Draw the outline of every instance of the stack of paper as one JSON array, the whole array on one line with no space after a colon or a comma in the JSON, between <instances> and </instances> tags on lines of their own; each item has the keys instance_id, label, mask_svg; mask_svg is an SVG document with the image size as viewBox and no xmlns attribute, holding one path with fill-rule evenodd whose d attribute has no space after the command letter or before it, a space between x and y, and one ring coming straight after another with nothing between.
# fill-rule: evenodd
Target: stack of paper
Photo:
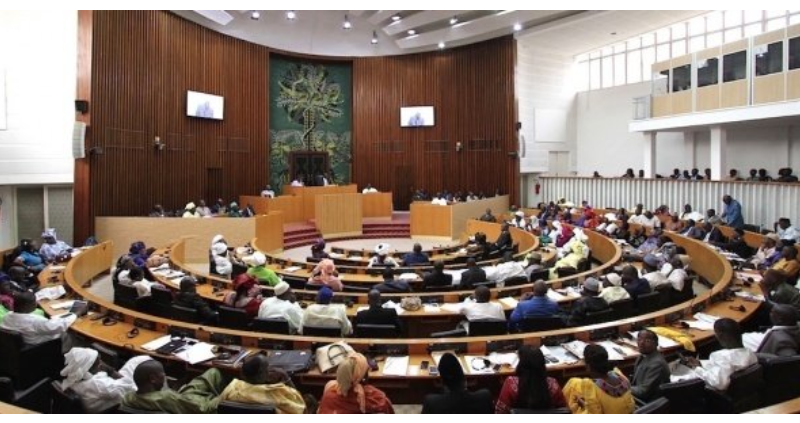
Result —
<instances>
[{"instance_id":1,"label":"stack of paper","mask_svg":"<svg viewBox=\"0 0 800 423\"><path fill-rule=\"evenodd\" d=\"M497 300L503 305L506 307L511 308L516 308L519 302L515 298L511 297L507 297Z\"/></svg>"},{"instance_id":2,"label":"stack of paper","mask_svg":"<svg viewBox=\"0 0 800 423\"><path fill-rule=\"evenodd\" d=\"M573 341L562 345L567 351L575 356L580 359L584 359L584 353L583 355L584 350L587 345L585 342L578 340Z\"/></svg>"},{"instance_id":3,"label":"stack of paper","mask_svg":"<svg viewBox=\"0 0 800 423\"><path fill-rule=\"evenodd\" d=\"M66 291L64 287L60 285L41 289L35 293L35 295L37 302L44 300L54 300L59 298L65 295Z\"/></svg>"},{"instance_id":4,"label":"stack of paper","mask_svg":"<svg viewBox=\"0 0 800 423\"><path fill-rule=\"evenodd\" d=\"M680 346L680 344L673 340L669 338L659 335L657 335L660 349L665 349L672 348ZM632 331L628 333L633 337L633 341L625 341L631 343L632 345L636 345L636 340L638 336L638 331Z\"/></svg>"},{"instance_id":5,"label":"stack of paper","mask_svg":"<svg viewBox=\"0 0 800 423\"><path fill-rule=\"evenodd\" d=\"M179 352L175 356L191 364L195 364L212 359L216 357L213 351L214 345L203 342L199 342L194 345Z\"/></svg>"},{"instance_id":6,"label":"stack of paper","mask_svg":"<svg viewBox=\"0 0 800 423\"><path fill-rule=\"evenodd\" d=\"M547 298L555 302L563 301L565 297L565 295L563 295L551 289L546 293Z\"/></svg>"},{"instance_id":7,"label":"stack of paper","mask_svg":"<svg viewBox=\"0 0 800 423\"><path fill-rule=\"evenodd\" d=\"M411 281L415 281L418 279L418 275L415 273L402 273L396 278L400 280Z\"/></svg>"},{"instance_id":8,"label":"stack of paper","mask_svg":"<svg viewBox=\"0 0 800 423\"><path fill-rule=\"evenodd\" d=\"M440 312L440 307L439 309L438 305L432 304L426 304L422 306L425 313L436 313Z\"/></svg>"},{"instance_id":9,"label":"stack of paper","mask_svg":"<svg viewBox=\"0 0 800 423\"><path fill-rule=\"evenodd\" d=\"M73 300L66 300L68 301L64 301L55 303L50 303L50 308L54 309L55 310L59 310L63 309L66 310L71 308L75 301Z\"/></svg>"},{"instance_id":10,"label":"stack of paper","mask_svg":"<svg viewBox=\"0 0 800 423\"><path fill-rule=\"evenodd\" d=\"M170 342L172 338L171 335L166 335L161 337L147 343L141 346L141 348L147 351L154 351L165 345Z\"/></svg>"},{"instance_id":11,"label":"stack of paper","mask_svg":"<svg viewBox=\"0 0 800 423\"><path fill-rule=\"evenodd\" d=\"M440 308L445 311L457 314L461 312L462 307L461 304L442 304Z\"/></svg>"},{"instance_id":12,"label":"stack of paper","mask_svg":"<svg viewBox=\"0 0 800 423\"><path fill-rule=\"evenodd\" d=\"M741 291L735 293L736 296L742 298L747 301L756 302L763 302L765 301L765 297L761 294L757 295L747 292Z\"/></svg>"},{"instance_id":13,"label":"stack of paper","mask_svg":"<svg viewBox=\"0 0 800 423\"><path fill-rule=\"evenodd\" d=\"M492 352L488 357L489 360L496 364L498 364L513 367L511 368L516 368L519 361L518 353L512 352L506 353Z\"/></svg>"},{"instance_id":14,"label":"stack of paper","mask_svg":"<svg viewBox=\"0 0 800 423\"><path fill-rule=\"evenodd\" d=\"M409 356L391 356L386 358L386 361L383 368L383 375L405 376L407 375L409 364Z\"/></svg>"},{"instance_id":15,"label":"stack of paper","mask_svg":"<svg viewBox=\"0 0 800 423\"><path fill-rule=\"evenodd\" d=\"M284 270L284 272L288 273L292 273L296 271L301 269L301 267L299 266L289 266L291 267L286 267Z\"/></svg>"},{"instance_id":16,"label":"stack of paper","mask_svg":"<svg viewBox=\"0 0 800 423\"><path fill-rule=\"evenodd\" d=\"M605 348L608 354L610 360L620 361L626 358L631 356L638 355L638 353L626 347L617 344L611 341L606 340L597 343Z\"/></svg>"},{"instance_id":17,"label":"stack of paper","mask_svg":"<svg viewBox=\"0 0 800 423\"><path fill-rule=\"evenodd\" d=\"M547 365L569 364L577 362L578 360L576 357L568 353L563 347L557 346L550 347L542 346L540 348L547 361Z\"/></svg>"}]
</instances>

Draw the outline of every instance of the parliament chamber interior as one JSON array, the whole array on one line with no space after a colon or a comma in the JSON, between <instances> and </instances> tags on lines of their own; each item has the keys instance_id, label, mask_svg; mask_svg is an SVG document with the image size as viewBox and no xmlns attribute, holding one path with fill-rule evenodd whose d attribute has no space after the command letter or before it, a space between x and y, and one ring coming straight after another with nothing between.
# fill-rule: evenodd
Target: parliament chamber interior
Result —
<instances>
[{"instance_id":1,"label":"parliament chamber interior","mask_svg":"<svg viewBox=\"0 0 800 423\"><path fill-rule=\"evenodd\" d=\"M0 38L12 41L0 67L0 414L603 414L800 414L800 231L794 226L800 186L792 168L800 164L800 10L509 10L505 11L65 10L0 12Z\"/></svg>"}]
</instances>

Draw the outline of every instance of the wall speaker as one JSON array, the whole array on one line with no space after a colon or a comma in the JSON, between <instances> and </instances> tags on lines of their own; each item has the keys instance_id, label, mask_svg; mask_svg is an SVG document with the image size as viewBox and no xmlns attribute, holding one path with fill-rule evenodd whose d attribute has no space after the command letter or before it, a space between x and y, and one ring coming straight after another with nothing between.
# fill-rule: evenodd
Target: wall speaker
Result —
<instances>
[{"instance_id":1,"label":"wall speaker","mask_svg":"<svg viewBox=\"0 0 800 423\"><path fill-rule=\"evenodd\" d=\"M82 114L84 114L88 113L89 109L89 102L86 100L75 100L75 108L76 112L78 112Z\"/></svg>"}]
</instances>

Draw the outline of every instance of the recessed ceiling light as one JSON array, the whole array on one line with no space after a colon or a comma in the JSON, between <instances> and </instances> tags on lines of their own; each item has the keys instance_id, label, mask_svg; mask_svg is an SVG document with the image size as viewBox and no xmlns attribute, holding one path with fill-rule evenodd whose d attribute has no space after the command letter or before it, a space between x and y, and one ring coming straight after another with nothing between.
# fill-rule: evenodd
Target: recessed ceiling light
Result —
<instances>
[{"instance_id":1,"label":"recessed ceiling light","mask_svg":"<svg viewBox=\"0 0 800 423\"><path fill-rule=\"evenodd\" d=\"M460 21L456 15L449 20L449 24L452 25L454 25Z\"/></svg>"},{"instance_id":2,"label":"recessed ceiling light","mask_svg":"<svg viewBox=\"0 0 800 423\"><path fill-rule=\"evenodd\" d=\"M400 20L402 18L398 15L394 15L391 17L392 21L396 22Z\"/></svg>"},{"instance_id":3,"label":"recessed ceiling light","mask_svg":"<svg viewBox=\"0 0 800 423\"><path fill-rule=\"evenodd\" d=\"M617 35L617 32L611 32L610 35L615 36Z\"/></svg>"},{"instance_id":4,"label":"recessed ceiling light","mask_svg":"<svg viewBox=\"0 0 800 423\"><path fill-rule=\"evenodd\" d=\"M411 29L407 31L408 35L415 35L416 33L416 31L412 29Z\"/></svg>"},{"instance_id":5,"label":"recessed ceiling light","mask_svg":"<svg viewBox=\"0 0 800 423\"><path fill-rule=\"evenodd\" d=\"M286 12L286 18L289 20L295 20L296 18L296 12L292 10Z\"/></svg>"},{"instance_id":6,"label":"recessed ceiling light","mask_svg":"<svg viewBox=\"0 0 800 423\"><path fill-rule=\"evenodd\" d=\"M260 12L256 10L255 10L251 12L251 16L250 16L252 20L259 20L260 18Z\"/></svg>"},{"instance_id":7,"label":"recessed ceiling light","mask_svg":"<svg viewBox=\"0 0 800 423\"><path fill-rule=\"evenodd\" d=\"M352 24L351 24L347 15L344 16L343 29L348 30L352 28Z\"/></svg>"},{"instance_id":8,"label":"recessed ceiling light","mask_svg":"<svg viewBox=\"0 0 800 423\"><path fill-rule=\"evenodd\" d=\"M438 48L440 49L444 49L445 47L445 43L442 41L438 43Z\"/></svg>"},{"instance_id":9,"label":"recessed ceiling light","mask_svg":"<svg viewBox=\"0 0 800 423\"><path fill-rule=\"evenodd\" d=\"M522 24L518 23L516 23L515 25L514 23L513 30L515 31L519 31L523 29Z\"/></svg>"}]
</instances>

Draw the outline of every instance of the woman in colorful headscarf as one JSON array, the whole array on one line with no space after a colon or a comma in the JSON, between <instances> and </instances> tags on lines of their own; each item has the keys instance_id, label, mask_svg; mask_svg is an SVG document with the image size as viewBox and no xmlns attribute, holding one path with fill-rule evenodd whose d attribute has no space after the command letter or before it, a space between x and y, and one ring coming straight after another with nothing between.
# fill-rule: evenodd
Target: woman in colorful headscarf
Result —
<instances>
[{"instance_id":1,"label":"woman in colorful headscarf","mask_svg":"<svg viewBox=\"0 0 800 423\"><path fill-rule=\"evenodd\" d=\"M236 308L243 309L251 317L255 317L258 313L260 305L263 299L261 294L261 290L256 279L249 275L245 274L240 274L233 280L233 287L234 291L227 294L224 299L225 305Z\"/></svg>"},{"instance_id":2,"label":"woman in colorful headscarf","mask_svg":"<svg viewBox=\"0 0 800 423\"><path fill-rule=\"evenodd\" d=\"M118 405L126 394L137 391L133 378L133 372L138 365L145 361L152 360L147 356L138 356L129 360L122 369L118 372L102 363L96 350L85 348L74 348L65 354L65 367L60 374L66 378L61 383L61 388L65 391L70 390L80 397L85 411L89 413L100 413Z\"/></svg>"},{"instance_id":3,"label":"woman in colorful headscarf","mask_svg":"<svg viewBox=\"0 0 800 423\"><path fill-rule=\"evenodd\" d=\"M343 291L343 285L338 276L338 273L335 267L333 260L329 259L324 259L316 265L312 272L312 275L307 282L311 285L320 285L329 286L334 291Z\"/></svg>"},{"instance_id":4,"label":"woman in colorful headscarf","mask_svg":"<svg viewBox=\"0 0 800 423\"><path fill-rule=\"evenodd\" d=\"M328 382L325 388L319 405L318 414L394 414L393 405L384 392L370 385L363 384L369 370L368 362L362 354L353 353L338 366L336 380Z\"/></svg>"}]
</instances>

